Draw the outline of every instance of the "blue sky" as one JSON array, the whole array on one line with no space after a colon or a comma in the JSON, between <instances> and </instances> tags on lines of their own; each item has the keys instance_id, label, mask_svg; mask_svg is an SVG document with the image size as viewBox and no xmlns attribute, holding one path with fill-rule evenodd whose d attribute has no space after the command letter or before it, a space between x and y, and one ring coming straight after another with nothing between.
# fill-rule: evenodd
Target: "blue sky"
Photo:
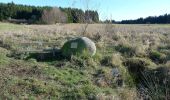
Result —
<instances>
[{"instance_id":1,"label":"blue sky","mask_svg":"<svg viewBox=\"0 0 170 100\"><path fill-rule=\"evenodd\" d=\"M12 1L17 4L35 5L38 6L52 6L69 7L80 8L84 10L87 9L87 3L89 9L97 10L99 12L100 18L101 20L108 19L113 19L117 21L119 21L125 19L135 19L140 17L155 16L162 15L160 14L170 13L170 0L0 0L0 2L9 3L7 2L12 2Z\"/></svg>"}]
</instances>

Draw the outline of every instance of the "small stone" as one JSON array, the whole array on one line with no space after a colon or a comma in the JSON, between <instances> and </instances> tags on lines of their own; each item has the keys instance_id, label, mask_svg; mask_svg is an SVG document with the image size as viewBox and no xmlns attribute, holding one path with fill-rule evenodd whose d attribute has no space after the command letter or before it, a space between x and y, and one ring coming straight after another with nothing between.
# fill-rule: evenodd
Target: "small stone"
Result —
<instances>
[{"instance_id":1,"label":"small stone","mask_svg":"<svg viewBox=\"0 0 170 100\"><path fill-rule=\"evenodd\" d=\"M114 77L118 77L120 74L119 70L117 69L119 68L113 68L112 70L112 74Z\"/></svg>"}]
</instances>

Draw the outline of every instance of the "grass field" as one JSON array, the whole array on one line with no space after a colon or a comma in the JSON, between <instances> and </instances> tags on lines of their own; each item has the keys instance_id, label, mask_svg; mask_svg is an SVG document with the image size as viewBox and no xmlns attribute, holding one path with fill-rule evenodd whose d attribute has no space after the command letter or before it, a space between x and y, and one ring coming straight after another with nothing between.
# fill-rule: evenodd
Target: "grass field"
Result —
<instances>
[{"instance_id":1,"label":"grass field","mask_svg":"<svg viewBox=\"0 0 170 100\"><path fill-rule=\"evenodd\" d=\"M18 25L7 23L0 23L0 99L18 100L19 99L29 100L50 99L55 100L60 99L73 100L78 99L114 100L132 100L144 98L147 98L155 100L166 99L166 100L170 99L170 25L128 25L106 24L89 24L85 33L83 34L86 24L66 24L44 25ZM45 55L42 59L37 58L35 55L41 56L44 49L61 48L66 41L81 36L85 36L91 39L95 42L98 51L94 57L82 57L72 56L70 60L57 55L53 57L49 55ZM117 68L120 74L119 76L115 76L113 72Z\"/></svg>"}]
</instances>

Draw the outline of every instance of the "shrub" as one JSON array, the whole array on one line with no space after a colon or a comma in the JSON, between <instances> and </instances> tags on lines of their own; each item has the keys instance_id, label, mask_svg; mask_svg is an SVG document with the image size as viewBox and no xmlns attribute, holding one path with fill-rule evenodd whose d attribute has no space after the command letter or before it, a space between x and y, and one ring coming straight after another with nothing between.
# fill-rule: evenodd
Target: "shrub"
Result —
<instances>
[{"instance_id":1,"label":"shrub","mask_svg":"<svg viewBox=\"0 0 170 100\"><path fill-rule=\"evenodd\" d=\"M65 13L63 12L58 8L54 8L47 10L43 10L42 15L42 19L41 17L42 22L44 22L46 24L52 24L59 23L63 23L67 22L67 17Z\"/></svg>"}]
</instances>

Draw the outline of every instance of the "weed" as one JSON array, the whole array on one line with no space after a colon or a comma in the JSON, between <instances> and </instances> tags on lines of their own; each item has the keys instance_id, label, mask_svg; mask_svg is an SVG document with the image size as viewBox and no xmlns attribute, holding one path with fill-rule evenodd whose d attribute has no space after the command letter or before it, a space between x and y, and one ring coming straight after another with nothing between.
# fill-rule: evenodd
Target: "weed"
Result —
<instances>
[{"instance_id":1,"label":"weed","mask_svg":"<svg viewBox=\"0 0 170 100\"><path fill-rule=\"evenodd\" d=\"M119 45L115 47L116 50L126 56L134 56L135 54L135 49L132 47L128 45Z\"/></svg>"},{"instance_id":2,"label":"weed","mask_svg":"<svg viewBox=\"0 0 170 100\"><path fill-rule=\"evenodd\" d=\"M155 62L158 63L162 63L166 62L166 55L155 50L152 50L149 55L150 59L151 59Z\"/></svg>"}]
</instances>

